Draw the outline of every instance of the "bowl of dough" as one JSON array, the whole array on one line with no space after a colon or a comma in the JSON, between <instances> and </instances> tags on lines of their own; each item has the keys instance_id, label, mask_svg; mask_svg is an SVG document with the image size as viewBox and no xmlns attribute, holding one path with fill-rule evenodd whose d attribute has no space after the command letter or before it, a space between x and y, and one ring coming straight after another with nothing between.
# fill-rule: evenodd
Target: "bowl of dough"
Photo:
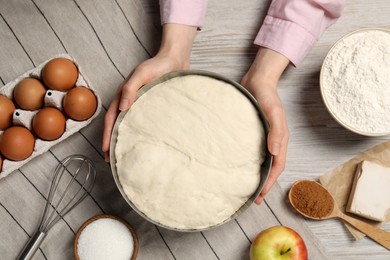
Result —
<instances>
[{"instance_id":1,"label":"bowl of dough","mask_svg":"<svg viewBox=\"0 0 390 260\"><path fill-rule=\"evenodd\" d=\"M251 205L262 189L268 177L272 162L272 157L268 151L266 139L269 129L267 122L255 99L239 84L220 75L208 71L190 70L170 73L143 87L139 92L136 100L129 110L120 113L115 124L111 140L110 159L112 173L118 188L125 200L136 212L149 221L167 229L186 232L206 230L223 224L235 218Z\"/></svg>"},{"instance_id":2,"label":"bowl of dough","mask_svg":"<svg viewBox=\"0 0 390 260\"><path fill-rule=\"evenodd\" d=\"M320 82L321 94L326 107L335 120L347 129L355 133L366 136L384 136L390 134L390 47L390 30L381 28L365 28L353 32L346 35L336 42L325 57L321 70L320 77Z\"/></svg>"}]
</instances>

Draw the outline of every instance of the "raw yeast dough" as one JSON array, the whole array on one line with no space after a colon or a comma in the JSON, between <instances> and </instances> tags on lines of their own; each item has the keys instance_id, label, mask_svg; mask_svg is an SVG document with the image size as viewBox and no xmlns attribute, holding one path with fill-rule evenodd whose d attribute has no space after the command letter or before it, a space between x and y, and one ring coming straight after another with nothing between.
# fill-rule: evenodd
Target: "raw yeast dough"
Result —
<instances>
[{"instance_id":1,"label":"raw yeast dough","mask_svg":"<svg viewBox=\"0 0 390 260\"><path fill-rule=\"evenodd\" d=\"M260 166L265 155L265 136L262 124L254 107L247 97L230 84L206 76L196 75L188 75L170 79L150 89L135 102L125 116L119 127L116 148L117 170L120 182L126 195L137 209L156 222L176 229L197 229L206 228L223 222L238 210L256 190L260 180Z\"/></svg>"}]
</instances>

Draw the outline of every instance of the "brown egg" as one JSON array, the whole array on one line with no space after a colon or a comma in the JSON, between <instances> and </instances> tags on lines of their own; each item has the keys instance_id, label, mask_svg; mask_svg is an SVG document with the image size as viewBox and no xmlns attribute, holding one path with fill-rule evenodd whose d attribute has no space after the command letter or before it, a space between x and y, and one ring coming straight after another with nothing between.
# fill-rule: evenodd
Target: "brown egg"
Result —
<instances>
[{"instance_id":1,"label":"brown egg","mask_svg":"<svg viewBox=\"0 0 390 260\"><path fill-rule=\"evenodd\" d=\"M0 150L3 156L9 160L18 161L23 160L27 158L32 154L35 144L35 140L33 134L26 128L19 126L12 126L4 131L0 138Z\"/></svg>"},{"instance_id":2,"label":"brown egg","mask_svg":"<svg viewBox=\"0 0 390 260\"><path fill-rule=\"evenodd\" d=\"M64 58L56 58L49 61L44 67L42 71L42 77L43 81L48 88L55 90L63 91L67 91L72 88L75 84L77 80L78 76L78 70L75 64L71 60Z\"/></svg>"},{"instance_id":3,"label":"brown egg","mask_svg":"<svg viewBox=\"0 0 390 260\"><path fill-rule=\"evenodd\" d=\"M85 87L75 87L66 94L63 100L63 105L64 111L69 118L78 121L82 121L87 119L91 117L95 113L97 106L97 101L96 97L93 92L89 89Z\"/></svg>"},{"instance_id":4,"label":"brown egg","mask_svg":"<svg viewBox=\"0 0 390 260\"><path fill-rule=\"evenodd\" d=\"M13 93L14 100L17 105L22 109L27 110L36 110L42 107L44 103L44 98L46 90L42 83L38 79L32 78L26 78L19 82L15 87Z\"/></svg>"},{"instance_id":5,"label":"brown egg","mask_svg":"<svg viewBox=\"0 0 390 260\"><path fill-rule=\"evenodd\" d=\"M50 107L45 107L36 114L33 119L32 124L33 129L37 136L42 139L47 141L51 141L57 139L64 133L66 124L66 120L64 116L61 111L56 108Z\"/></svg>"},{"instance_id":6,"label":"brown egg","mask_svg":"<svg viewBox=\"0 0 390 260\"><path fill-rule=\"evenodd\" d=\"M15 107L14 103L7 97L3 95L0 95L0 130L3 130L12 125L12 118Z\"/></svg>"}]
</instances>

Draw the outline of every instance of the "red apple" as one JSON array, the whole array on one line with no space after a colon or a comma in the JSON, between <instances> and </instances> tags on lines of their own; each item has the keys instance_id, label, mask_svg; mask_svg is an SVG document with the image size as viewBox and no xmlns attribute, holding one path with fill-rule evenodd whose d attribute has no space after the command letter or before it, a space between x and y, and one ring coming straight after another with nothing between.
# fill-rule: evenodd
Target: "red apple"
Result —
<instances>
[{"instance_id":1,"label":"red apple","mask_svg":"<svg viewBox=\"0 0 390 260\"><path fill-rule=\"evenodd\" d=\"M255 239L252 244L250 248L250 260L307 260L308 256L307 249L305 244L301 236L297 232L292 229L288 227L282 226L274 226L260 232Z\"/></svg>"}]
</instances>

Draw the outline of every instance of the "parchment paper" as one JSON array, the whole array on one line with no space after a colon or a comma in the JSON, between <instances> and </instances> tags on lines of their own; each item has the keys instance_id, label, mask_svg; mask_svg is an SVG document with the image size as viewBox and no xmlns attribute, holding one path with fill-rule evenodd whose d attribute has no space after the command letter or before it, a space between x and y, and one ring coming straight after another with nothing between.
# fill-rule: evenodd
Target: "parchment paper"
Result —
<instances>
[{"instance_id":1,"label":"parchment paper","mask_svg":"<svg viewBox=\"0 0 390 260\"><path fill-rule=\"evenodd\" d=\"M332 194L341 210L345 213L345 208L347 204L357 166L362 160L369 160L383 165L390 168L390 140L373 147L358 155L329 172L320 177L321 184ZM377 222L362 218L359 217L353 214L347 213L348 215L359 219L370 224L379 226L386 222L390 221L390 211L389 211L384 222ZM345 223L348 229L356 240L362 239L365 235L349 225Z\"/></svg>"}]
</instances>

